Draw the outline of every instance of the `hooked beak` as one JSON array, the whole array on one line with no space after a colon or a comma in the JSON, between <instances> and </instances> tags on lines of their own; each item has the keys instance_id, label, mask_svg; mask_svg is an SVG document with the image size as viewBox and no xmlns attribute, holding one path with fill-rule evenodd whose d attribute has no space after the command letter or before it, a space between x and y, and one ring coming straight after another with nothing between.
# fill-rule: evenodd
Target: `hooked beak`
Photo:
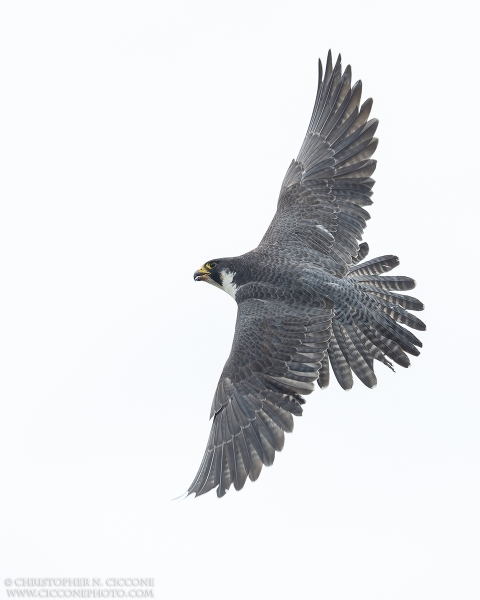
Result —
<instances>
[{"instance_id":1,"label":"hooked beak","mask_svg":"<svg viewBox=\"0 0 480 600\"><path fill-rule=\"evenodd\" d=\"M194 274L194 280L197 281L204 281L209 277L210 273L205 267L200 267Z\"/></svg>"}]
</instances>

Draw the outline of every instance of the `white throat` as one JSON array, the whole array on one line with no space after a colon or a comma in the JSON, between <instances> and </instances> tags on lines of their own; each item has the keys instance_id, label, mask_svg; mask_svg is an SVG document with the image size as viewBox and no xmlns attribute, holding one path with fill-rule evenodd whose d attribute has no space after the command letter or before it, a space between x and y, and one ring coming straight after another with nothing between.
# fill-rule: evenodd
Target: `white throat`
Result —
<instances>
[{"instance_id":1,"label":"white throat","mask_svg":"<svg viewBox=\"0 0 480 600\"><path fill-rule=\"evenodd\" d=\"M222 289L231 296L235 298L236 291L237 287L235 283L233 283L233 279L235 275L235 272L227 271L222 271L220 274L222 282Z\"/></svg>"}]
</instances>

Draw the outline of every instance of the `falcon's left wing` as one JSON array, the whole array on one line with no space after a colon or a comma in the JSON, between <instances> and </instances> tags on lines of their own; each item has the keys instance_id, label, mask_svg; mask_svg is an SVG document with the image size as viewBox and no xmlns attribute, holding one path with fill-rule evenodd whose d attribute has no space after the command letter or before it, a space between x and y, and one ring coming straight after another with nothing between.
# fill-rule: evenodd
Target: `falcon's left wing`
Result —
<instances>
[{"instance_id":1,"label":"falcon's left wing","mask_svg":"<svg viewBox=\"0 0 480 600\"><path fill-rule=\"evenodd\" d=\"M210 413L214 418L208 443L201 466L187 494L201 495L218 486L217 495L222 497L232 484L238 490L244 486L247 476L253 481L258 478L263 465L269 466L274 462L275 451L283 449L284 433L293 431L293 415L301 415L304 401L300 396L312 392L327 350L330 334L332 314L331 301L316 297L304 289L303 301L297 300L294 304L282 293L259 283L244 285L240 293L246 299L238 298L238 313L232 349L219 381Z\"/></svg>"}]
</instances>

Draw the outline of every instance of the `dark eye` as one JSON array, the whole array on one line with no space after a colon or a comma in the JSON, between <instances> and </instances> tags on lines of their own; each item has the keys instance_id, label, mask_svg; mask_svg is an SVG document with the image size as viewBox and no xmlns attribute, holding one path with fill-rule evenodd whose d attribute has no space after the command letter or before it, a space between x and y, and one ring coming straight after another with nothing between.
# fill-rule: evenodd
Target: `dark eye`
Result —
<instances>
[{"instance_id":1,"label":"dark eye","mask_svg":"<svg viewBox=\"0 0 480 600\"><path fill-rule=\"evenodd\" d=\"M216 267L217 266L217 262L213 261L206 264L207 268L212 269Z\"/></svg>"}]
</instances>

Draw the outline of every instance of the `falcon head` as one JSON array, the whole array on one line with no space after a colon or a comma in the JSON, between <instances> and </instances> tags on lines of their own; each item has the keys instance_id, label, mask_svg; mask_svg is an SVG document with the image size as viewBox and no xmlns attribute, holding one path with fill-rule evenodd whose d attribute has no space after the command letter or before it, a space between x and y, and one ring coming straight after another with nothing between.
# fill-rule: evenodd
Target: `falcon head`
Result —
<instances>
[{"instance_id":1,"label":"falcon head","mask_svg":"<svg viewBox=\"0 0 480 600\"><path fill-rule=\"evenodd\" d=\"M237 287L234 280L236 274L226 259L216 259L207 262L194 273L194 281L205 281L225 291L234 298Z\"/></svg>"}]
</instances>

